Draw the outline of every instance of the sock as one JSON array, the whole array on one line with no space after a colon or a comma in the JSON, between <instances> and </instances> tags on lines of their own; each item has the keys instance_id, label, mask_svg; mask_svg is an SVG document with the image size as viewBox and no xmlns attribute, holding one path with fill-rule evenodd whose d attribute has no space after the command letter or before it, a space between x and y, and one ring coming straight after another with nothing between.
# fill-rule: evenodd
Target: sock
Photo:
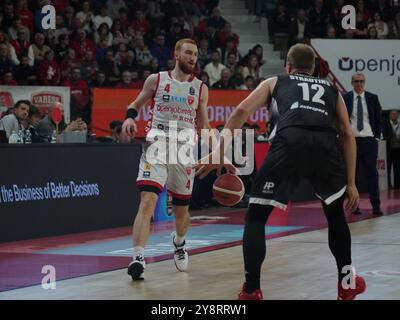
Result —
<instances>
[{"instance_id":1,"label":"sock","mask_svg":"<svg viewBox=\"0 0 400 320\"><path fill-rule=\"evenodd\" d=\"M135 257L138 256L144 257L144 248L140 246L135 246L134 248L133 255L133 259L137 258Z\"/></svg>"},{"instance_id":2,"label":"sock","mask_svg":"<svg viewBox=\"0 0 400 320\"><path fill-rule=\"evenodd\" d=\"M185 236L181 236L183 237L179 236L176 232L173 242L174 240L174 242L177 247L181 246L184 242L185 240Z\"/></svg>"}]
</instances>

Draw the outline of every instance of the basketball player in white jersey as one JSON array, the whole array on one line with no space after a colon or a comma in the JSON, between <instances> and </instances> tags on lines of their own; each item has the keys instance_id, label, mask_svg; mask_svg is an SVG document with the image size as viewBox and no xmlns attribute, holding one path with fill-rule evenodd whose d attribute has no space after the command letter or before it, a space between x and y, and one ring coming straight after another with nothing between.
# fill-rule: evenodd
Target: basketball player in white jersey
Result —
<instances>
[{"instance_id":1,"label":"basketball player in white jersey","mask_svg":"<svg viewBox=\"0 0 400 320\"><path fill-rule=\"evenodd\" d=\"M171 71L166 71L150 75L145 82L142 90L134 101L128 106L127 115L122 127L123 133L132 138L137 130L135 119L140 108L151 100L151 117L146 128L146 140L149 141L154 132L158 130L165 133L168 148L172 137L168 136L171 125L176 127L178 132L184 129L192 130L205 128L210 129L207 112L208 92L208 87L193 75L197 61L198 53L196 42L190 39L183 39L176 42L174 55L176 61L175 68ZM165 185L172 196L173 212L175 216L176 232L172 232L172 241L175 248L174 260L176 267L179 271L186 271L188 267L188 256L185 246L185 237L190 223L189 206L195 173L192 165L161 163L151 164L146 153L152 142L147 142L140 161L137 185L140 192L140 205L133 226L133 243L134 247L133 260L128 267L128 274L135 280L142 280L145 267L144 249L150 233L150 225L158 197Z\"/></svg>"}]
</instances>

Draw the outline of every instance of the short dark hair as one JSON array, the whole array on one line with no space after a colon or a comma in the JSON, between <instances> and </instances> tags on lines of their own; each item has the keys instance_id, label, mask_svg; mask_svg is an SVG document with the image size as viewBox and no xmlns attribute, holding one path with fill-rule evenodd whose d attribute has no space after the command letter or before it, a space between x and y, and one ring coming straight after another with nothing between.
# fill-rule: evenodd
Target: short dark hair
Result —
<instances>
[{"instance_id":1,"label":"short dark hair","mask_svg":"<svg viewBox=\"0 0 400 320\"><path fill-rule=\"evenodd\" d=\"M122 122L119 120L114 120L109 123L109 127L112 131L113 130L118 127L121 126L122 126Z\"/></svg>"},{"instance_id":2,"label":"short dark hair","mask_svg":"<svg viewBox=\"0 0 400 320\"><path fill-rule=\"evenodd\" d=\"M41 116L42 115L40 111L36 106L32 105L31 105L29 109L29 117L37 116Z\"/></svg>"},{"instance_id":3,"label":"short dark hair","mask_svg":"<svg viewBox=\"0 0 400 320\"><path fill-rule=\"evenodd\" d=\"M19 100L15 103L14 107L15 109L20 107L23 104L27 104L30 108L31 106L31 102L28 100Z\"/></svg>"},{"instance_id":4,"label":"short dark hair","mask_svg":"<svg viewBox=\"0 0 400 320\"><path fill-rule=\"evenodd\" d=\"M311 46L304 44L300 43L291 47L287 55L287 62L291 64L294 69L303 70L311 72L314 70L315 64L315 52Z\"/></svg>"}]
</instances>

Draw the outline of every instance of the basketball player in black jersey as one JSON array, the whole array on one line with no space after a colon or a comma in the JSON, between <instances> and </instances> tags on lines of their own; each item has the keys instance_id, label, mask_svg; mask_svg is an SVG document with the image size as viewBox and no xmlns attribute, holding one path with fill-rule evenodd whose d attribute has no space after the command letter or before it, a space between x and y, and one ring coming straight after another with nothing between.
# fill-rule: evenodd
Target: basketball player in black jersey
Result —
<instances>
[{"instance_id":1,"label":"basketball player in black jersey","mask_svg":"<svg viewBox=\"0 0 400 320\"><path fill-rule=\"evenodd\" d=\"M268 218L274 207L285 209L292 193L300 180L306 178L310 181L316 194L320 199L328 222L329 234L329 247L336 260L338 271L338 300L353 300L356 295L365 291L366 285L364 279L356 274L351 265L351 236L345 217L343 205L346 197L345 209L355 209L359 201L359 196L355 184L356 148L355 140L344 103L337 89L328 81L312 77L315 58L313 49L309 45L298 44L289 49L286 69L288 74L275 77L263 81L235 110L225 125L225 129L241 128L248 116L263 105L268 104L271 110L278 118L270 150L252 188L245 224L243 240L243 249L246 279L238 299L247 300L263 300L260 284L260 270L266 254L265 227ZM201 177L214 169L227 168L231 165L210 164L204 165L201 159L196 168ZM224 145L229 145L229 136L222 133L220 145L213 152L217 154ZM210 153L209 157L218 156ZM350 283L346 282L349 277Z\"/></svg>"}]
</instances>

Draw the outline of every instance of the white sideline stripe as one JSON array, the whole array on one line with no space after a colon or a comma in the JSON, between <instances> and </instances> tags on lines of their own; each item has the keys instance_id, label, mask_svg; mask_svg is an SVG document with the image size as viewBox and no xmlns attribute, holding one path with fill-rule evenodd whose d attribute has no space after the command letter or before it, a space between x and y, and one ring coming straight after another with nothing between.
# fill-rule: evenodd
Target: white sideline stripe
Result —
<instances>
[{"instance_id":1,"label":"white sideline stripe","mask_svg":"<svg viewBox=\"0 0 400 320\"><path fill-rule=\"evenodd\" d=\"M343 187L343 188L336 193L330 196L326 199L324 201L320 195L316 194L316 196L322 200L328 205L329 205L333 202L338 199L344 194L346 190L346 186Z\"/></svg>"},{"instance_id":2,"label":"white sideline stripe","mask_svg":"<svg viewBox=\"0 0 400 320\"><path fill-rule=\"evenodd\" d=\"M243 196L244 192L243 188L242 191L234 191L225 189L215 186L213 186L213 189L217 191L233 195L241 196L239 197Z\"/></svg>"},{"instance_id":3,"label":"white sideline stripe","mask_svg":"<svg viewBox=\"0 0 400 320\"><path fill-rule=\"evenodd\" d=\"M286 211L287 205L284 204L274 200L269 199L257 198L250 198L249 203L264 205L271 205L275 207L279 208Z\"/></svg>"}]
</instances>

